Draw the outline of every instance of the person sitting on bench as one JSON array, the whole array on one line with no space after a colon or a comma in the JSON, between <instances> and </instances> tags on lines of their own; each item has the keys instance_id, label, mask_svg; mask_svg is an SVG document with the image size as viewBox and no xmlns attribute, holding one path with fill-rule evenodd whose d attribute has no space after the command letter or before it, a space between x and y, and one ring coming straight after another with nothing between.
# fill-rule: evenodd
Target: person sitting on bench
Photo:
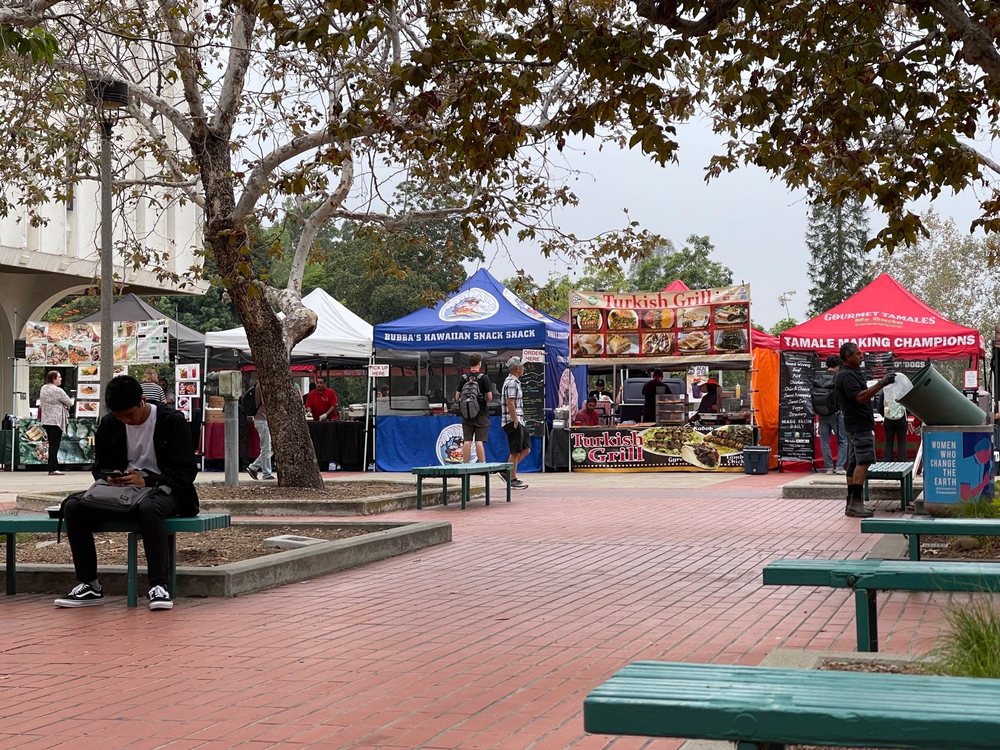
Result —
<instances>
[{"instance_id":1,"label":"person sitting on bench","mask_svg":"<svg viewBox=\"0 0 1000 750\"><path fill-rule=\"evenodd\" d=\"M149 609L154 610L171 609L169 544L164 520L173 516L197 516L200 502L193 482L198 472L189 426L181 413L165 405L146 402L139 381L123 374L112 379L105 392L105 404L109 412L100 420L95 441L94 477L117 487L156 488L127 511L127 517L135 519L142 536L149 578ZM97 578L97 559L93 528L93 522L124 517L121 511L94 508L84 503L82 492L71 495L64 501L63 511L78 584L64 597L55 600L55 605L61 607L82 607L102 604L105 596Z\"/></svg>"}]
</instances>

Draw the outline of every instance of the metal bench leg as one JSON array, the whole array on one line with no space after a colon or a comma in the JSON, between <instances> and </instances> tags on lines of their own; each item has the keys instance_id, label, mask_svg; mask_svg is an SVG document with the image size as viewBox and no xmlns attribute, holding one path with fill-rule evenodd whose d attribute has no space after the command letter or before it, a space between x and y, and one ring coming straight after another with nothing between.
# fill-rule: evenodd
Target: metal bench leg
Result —
<instances>
[{"instance_id":1,"label":"metal bench leg","mask_svg":"<svg viewBox=\"0 0 1000 750\"><path fill-rule=\"evenodd\" d=\"M137 607L138 596L137 571L137 534L133 532L129 532L127 538L127 606L132 608Z\"/></svg>"},{"instance_id":2,"label":"metal bench leg","mask_svg":"<svg viewBox=\"0 0 1000 750\"><path fill-rule=\"evenodd\" d=\"M859 652L878 652L877 606L877 590L855 589L857 631L857 647Z\"/></svg>"},{"instance_id":3,"label":"metal bench leg","mask_svg":"<svg viewBox=\"0 0 1000 750\"><path fill-rule=\"evenodd\" d=\"M416 506L417 510L422 509L422 475L418 474L417 477L417 491Z\"/></svg>"},{"instance_id":4,"label":"metal bench leg","mask_svg":"<svg viewBox=\"0 0 1000 750\"><path fill-rule=\"evenodd\" d=\"M506 476L506 502L510 503L511 499L511 492L512 470L510 467L505 470Z\"/></svg>"},{"instance_id":5,"label":"metal bench leg","mask_svg":"<svg viewBox=\"0 0 1000 750\"><path fill-rule=\"evenodd\" d=\"M461 509L464 510L469 499L471 481L470 480L470 475L466 473L461 476Z\"/></svg>"},{"instance_id":6,"label":"metal bench leg","mask_svg":"<svg viewBox=\"0 0 1000 750\"><path fill-rule=\"evenodd\" d=\"M741 741L736 742L736 750L785 750L786 745L775 743L760 743Z\"/></svg>"},{"instance_id":7,"label":"metal bench leg","mask_svg":"<svg viewBox=\"0 0 1000 750\"><path fill-rule=\"evenodd\" d=\"M908 535L909 557L911 561L920 561L921 559L920 534L912 533L912 532Z\"/></svg>"},{"instance_id":8,"label":"metal bench leg","mask_svg":"<svg viewBox=\"0 0 1000 750\"><path fill-rule=\"evenodd\" d=\"M490 472L485 472L485 505L488 506L490 505Z\"/></svg>"},{"instance_id":9,"label":"metal bench leg","mask_svg":"<svg viewBox=\"0 0 1000 750\"><path fill-rule=\"evenodd\" d=\"M447 487L448 481L446 475L443 478L443 496L442 501L443 505L448 506L448 491Z\"/></svg>"},{"instance_id":10,"label":"metal bench leg","mask_svg":"<svg viewBox=\"0 0 1000 750\"><path fill-rule=\"evenodd\" d=\"M5 533L6 541L6 595L12 595L16 594L16 533Z\"/></svg>"},{"instance_id":11,"label":"metal bench leg","mask_svg":"<svg viewBox=\"0 0 1000 750\"><path fill-rule=\"evenodd\" d=\"M863 500L866 504L870 500L869 485L869 481L867 476L863 485Z\"/></svg>"},{"instance_id":12,"label":"metal bench leg","mask_svg":"<svg viewBox=\"0 0 1000 750\"><path fill-rule=\"evenodd\" d=\"M173 597L177 596L176 575L176 534L168 534L168 555L170 570L170 592Z\"/></svg>"}]
</instances>

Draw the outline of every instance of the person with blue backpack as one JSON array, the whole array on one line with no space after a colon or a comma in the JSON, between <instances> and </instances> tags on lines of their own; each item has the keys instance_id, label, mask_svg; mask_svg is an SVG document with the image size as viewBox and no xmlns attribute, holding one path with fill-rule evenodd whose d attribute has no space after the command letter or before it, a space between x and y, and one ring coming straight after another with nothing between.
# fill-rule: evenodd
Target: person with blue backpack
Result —
<instances>
[{"instance_id":1,"label":"person with blue backpack","mask_svg":"<svg viewBox=\"0 0 1000 750\"><path fill-rule=\"evenodd\" d=\"M846 474L847 446L843 413L837 401L834 382L842 363L838 355L829 355L826 360L826 370L818 374L812 384L811 394L812 406L819 419L821 450L826 474ZM835 434L837 445L837 458L835 467L832 459L831 438Z\"/></svg>"},{"instance_id":2,"label":"person with blue backpack","mask_svg":"<svg viewBox=\"0 0 1000 750\"><path fill-rule=\"evenodd\" d=\"M489 378L482 370L482 355L473 352L469 357L469 371L463 374L460 387L455 396L462 419L463 433L463 463L470 463L472 445L475 441L477 461L485 464L485 446L490 428L488 403L492 400L492 384Z\"/></svg>"}]
</instances>

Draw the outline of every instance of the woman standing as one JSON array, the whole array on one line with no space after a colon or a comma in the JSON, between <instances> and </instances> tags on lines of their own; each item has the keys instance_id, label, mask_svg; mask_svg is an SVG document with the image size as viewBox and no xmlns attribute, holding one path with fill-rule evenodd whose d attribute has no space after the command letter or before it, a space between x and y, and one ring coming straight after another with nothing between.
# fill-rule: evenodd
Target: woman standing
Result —
<instances>
[{"instance_id":1,"label":"woman standing","mask_svg":"<svg viewBox=\"0 0 1000 750\"><path fill-rule=\"evenodd\" d=\"M48 467L50 475L62 475L58 463L58 454L62 435L67 425L69 414L69 409L74 403L61 387L62 377L60 372L53 370L46 374L46 383L42 386L39 397L40 418L48 437Z\"/></svg>"},{"instance_id":2,"label":"woman standing","mask_svg":"<svg viewBox=\"0 0 1000 750\"><path fill-rule=\"evenodd\" d=\"M158 383L159 377L157 371L153 368L147 368L143 374L141 385L143 396L147 402L166 403L166 394L164 388Z\"/></svg>"}]
</instances>

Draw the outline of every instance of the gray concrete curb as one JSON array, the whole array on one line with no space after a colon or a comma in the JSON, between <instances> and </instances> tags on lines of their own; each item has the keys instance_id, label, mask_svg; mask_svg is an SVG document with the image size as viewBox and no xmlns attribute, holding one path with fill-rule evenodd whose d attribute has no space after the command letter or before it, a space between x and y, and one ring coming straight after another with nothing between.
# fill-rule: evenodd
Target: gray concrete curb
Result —
<instances>
[{"instance_id":1,"label":"gray concrete curb","mask_svg":"<svg viewBox=\"0 0 1000 750\"><path fill-rule=\"evenodd\" d=\"M846 499L846 478L842 475L828 475L824 473L811 473L800 478L782 485L782 497L792 499L822 499L829 498ZM899 508L900 496L900 485L899 481L883 480L870 480L869 485L871 501L894 503L897 510ZM923 477L914 476L914 497L923 490Z\"/></svg>"},{"instance_id":2,"label":"gray concrete curb","mask_svg":"<svg viewBox=\"0 0 1000 750\"><path fill-rule=\"evenodd\" d=\"M371 533L346 539L325 542L304 548L276 553L263 557L212 567L177 567L177 595L184 597L228 597L251 593L328 574L451 541L452 529L449 522L431 522L350 522L314 522L292 526L304 528L319 526L367 526L378 530ZM17 588L20 593L64 593L76 583L71 565L26 565L17 566ZM124 595L126 590L126 566L101 566L99 570L102 584L110 595ZM233 526L276 526L274 521L246 521ZM140 592L145 590L145 567L140 567ZM0 564L0 570L5 572L6 566Z\"/></svg>"},{"instance_id":3,"label":"gray concrete curb","mask_svg":"<svg viewBox=\"0 0 1000 750\"><path fill-rule=\"evenodd\" d=\"M344 500L290 499L277 500L257 499L215 501L203 499L200 504L202 513L228 513L234 516L364 516L416 508L416 495L415 491ZM67 494L47 493L18 494L16 501L16 509L25 511L44 512L46 507L59 504ZM422 494L422 505L431 506L443 504L441 487L425 489ZM506 489L499 480L496 486L491 486L491 503L506 499ZM457 486L449 486L448 503L461 504L461 489ZM477 501L485 497L485 487L470 487L470 500Z\"/></svg>"}]
</instances>

